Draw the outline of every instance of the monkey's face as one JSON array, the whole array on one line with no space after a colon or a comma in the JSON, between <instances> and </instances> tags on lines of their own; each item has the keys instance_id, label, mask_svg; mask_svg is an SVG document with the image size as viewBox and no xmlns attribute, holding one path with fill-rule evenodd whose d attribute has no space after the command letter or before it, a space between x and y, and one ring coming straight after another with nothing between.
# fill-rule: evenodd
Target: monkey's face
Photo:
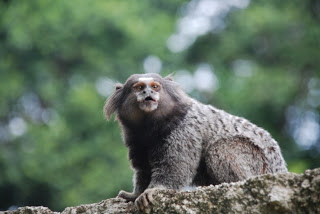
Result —
<instances>
[{"instance_id":1,"label":"monkey's face","mask_svg":"<svg viewBox=\"0 0 320 214\"><path fill-rule=\"evenodd\" d=\"M136 96L138 104L140 109L146 112L151 112L157 109L158 107L158 103L160 99L160 94L161 87L160 83L154 80L154 78L148 77L142 77L138 79L138 81L133 86L132 90Z\"/></svg>"},{"instance_id":2,"label":"monkey's face","mask_svg":"<svg viewBox=\"0 0 320 214\"><path fill-rule=\"evenodd\" d=\"M107 119L110 119L111 115L115 112L117 113L117 118L122 124L131 125L137 125L140 123L145 121L147 117L154 120L159 120L170 117L178 112L186 112L191 101L188 97L171 78L170 76L163 78L159 75L150 73L151 74L132 74L124 84L117 84L114 92L108 99L105 105L104 109Z\"/></svg>"}]
</instances>

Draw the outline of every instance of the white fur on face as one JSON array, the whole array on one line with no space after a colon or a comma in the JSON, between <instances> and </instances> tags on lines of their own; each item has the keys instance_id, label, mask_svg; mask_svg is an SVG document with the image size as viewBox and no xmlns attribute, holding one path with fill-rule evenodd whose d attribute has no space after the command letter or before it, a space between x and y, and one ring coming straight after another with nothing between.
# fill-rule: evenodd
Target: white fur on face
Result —
<instances>
[{"instance_id":1,"label":"white fur on face","mask_svg":"<svg viewBox=\"0 0 320 214\"><path fill-rule=\"evenodd\" d=\"M142 77L137 80L140 82L146 82L147 83L153 81L154 79L150 77Z\"/></svg>"}]
</instances>

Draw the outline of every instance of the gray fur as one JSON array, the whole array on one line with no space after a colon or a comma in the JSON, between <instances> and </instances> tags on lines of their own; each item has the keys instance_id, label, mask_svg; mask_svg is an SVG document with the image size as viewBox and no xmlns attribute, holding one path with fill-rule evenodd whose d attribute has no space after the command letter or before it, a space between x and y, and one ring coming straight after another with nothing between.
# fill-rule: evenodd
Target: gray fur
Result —
<instances>
[{"instance_id":1,"label":"gray fur","mask_svg":"<svg viewBox=\"0 0 320 214\"><path fill-rule=\"evenodd\" d=\"M121 191L118 196L133 201L138 197L136 201L139 210L145 210L149 206L154 188L182 189L192 185L201 186L243 180L255 175L287 171L286 164L282 156L279 146L269 133L245 119L227 113L212 106L203 104L187 96L171 78L164 78L155 74L135 74L128 79L124 86L117 90L108 100L105 107L105 111L108 119L114 111L122 128L125 142L129 149L129 157L132 167L135 171L134 182L134 193L129 193ZM139 77L154 77L161 85L160 98L158 108L151 112L145 112L138 108L137 101L131 88Z\"/></svg>"}]
</instances>

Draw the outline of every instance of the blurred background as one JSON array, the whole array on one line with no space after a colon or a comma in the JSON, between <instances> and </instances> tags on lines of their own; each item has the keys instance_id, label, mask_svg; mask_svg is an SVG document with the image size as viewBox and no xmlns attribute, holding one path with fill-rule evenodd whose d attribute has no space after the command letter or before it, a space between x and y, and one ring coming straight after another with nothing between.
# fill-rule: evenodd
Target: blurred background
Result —
<instances>
[{"instance_id":1,"label":"blurred background","mask_svg":"<svg viewBox=\"0 0 320 214\"><path fill-rule=\"evenodd\" d=\"M72 1L22 1L0 0L0 210L14 209L19 206L30 205L43 205L60 212L64 207L96 202L116 196L120 189L132 191L132 174L118 124L113 121L105 121L102 110L106 98L112 93L114 82L123 82L133 73L156 72L164 76L173 73L175 79L190 96L239 116L244 117L269 131L279 143L291 172L302 173L305 169L320 167L320 127L319 123L320 101L320 1L316 0L254 0L164 0L90 1L86 0Z\"/></svg>"}]
</instances>

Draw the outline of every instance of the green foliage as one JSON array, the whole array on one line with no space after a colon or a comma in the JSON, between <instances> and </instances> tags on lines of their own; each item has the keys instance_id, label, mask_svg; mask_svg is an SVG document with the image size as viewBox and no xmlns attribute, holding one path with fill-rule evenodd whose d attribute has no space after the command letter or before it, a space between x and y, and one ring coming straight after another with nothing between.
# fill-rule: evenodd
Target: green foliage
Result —
<instances>
[{"instance_id":1,"label":"green foliage","mask_svg":"<svg viewBox=\"0 0 320 214\"><path fill-rule=\"evenodd\" d=\"M226 26L221 32L209 33L199 36L189 48L179 53L171 53L166 45L189 1L182 0L98 1L0 1L0 188L0 210L7 210L10 206L33 205L44 205L56 210L82 203L90 203L116 196L120 189L132 190L132 174L127 157L127 151L122 142L120 129L115 121L106 122L103 115L103 105L112 88L99 90L101 81L105 84L119 81L124 82L130 74L143 72L143 60L152 54L162 60L162 76L180 70L194 70L201 63L211 64L220 85L216 91L206 93L196 89L191 92L192 96L235 114L249 119L268 130L280 144L291 171L301 172L307 168L320 167L320 140L308 147L299 146L299 139L293 134L298 130L295 125L302 121L304 115L311 112L319 125L320 75L320 52L319 3L315 1L253 1L244 10L232 10L224 19ZM302 112L291 115L289 110L293 106Z\"/></svg>"}]
</instances>

